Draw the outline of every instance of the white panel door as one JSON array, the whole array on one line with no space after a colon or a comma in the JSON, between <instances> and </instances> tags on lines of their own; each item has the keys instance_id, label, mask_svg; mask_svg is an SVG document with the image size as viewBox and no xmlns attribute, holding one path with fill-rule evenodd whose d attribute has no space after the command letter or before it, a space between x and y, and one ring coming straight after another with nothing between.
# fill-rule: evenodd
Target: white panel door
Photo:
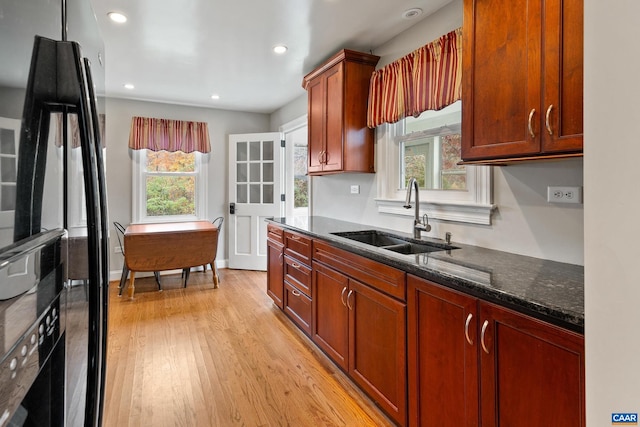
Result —
<instances>
[{"instance_id":1,"label":"white panel door","mask_svg":"<svg viewBox=\"0 0 640 427\"><path fill-rule=\"evenodd\" d=\"M238 134L229 136L229 226L229 269L266 270L267 264L266 225L265 218L282 216L280 160L281 156L280 133L263 133L259 134Z\"/></svg>"}]
</instances>

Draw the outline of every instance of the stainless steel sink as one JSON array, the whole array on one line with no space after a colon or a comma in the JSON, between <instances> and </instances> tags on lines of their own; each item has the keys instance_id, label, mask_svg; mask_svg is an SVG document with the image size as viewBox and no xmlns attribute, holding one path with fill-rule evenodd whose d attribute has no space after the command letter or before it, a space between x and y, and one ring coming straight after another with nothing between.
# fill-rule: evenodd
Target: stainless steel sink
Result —
<instances>
[{"instance_id":1,"label":"stainless steel sink","mask_svg":"<svg viewBox=\"0 0 640 427\"><path fill-rule=\"evenodd\" d=\"M416 254L447 250L458 249L457 247L442 243L430 242L403 237L376 230L364 230L366 231L342 232L337 232L332 234L352 240L399 253L404 254Z\"/></svg>"}]
</instances>

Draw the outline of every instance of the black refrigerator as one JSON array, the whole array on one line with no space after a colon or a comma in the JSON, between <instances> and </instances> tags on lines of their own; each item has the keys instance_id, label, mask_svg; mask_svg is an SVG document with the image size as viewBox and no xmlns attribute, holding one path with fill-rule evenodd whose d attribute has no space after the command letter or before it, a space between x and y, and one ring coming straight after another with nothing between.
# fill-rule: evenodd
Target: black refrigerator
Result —
<instances>
[{"instance_id":1,"label":"black refrigerator","mask_svg":"<svg viewBox=\"0 0 640 427\"><path fill-rule=\"evenodd\" d=\"M108 222L104 165L104 48L90 0L0 0L0 426L101 426L104 399L108 287Z\"/></svg>"}]
</instances>

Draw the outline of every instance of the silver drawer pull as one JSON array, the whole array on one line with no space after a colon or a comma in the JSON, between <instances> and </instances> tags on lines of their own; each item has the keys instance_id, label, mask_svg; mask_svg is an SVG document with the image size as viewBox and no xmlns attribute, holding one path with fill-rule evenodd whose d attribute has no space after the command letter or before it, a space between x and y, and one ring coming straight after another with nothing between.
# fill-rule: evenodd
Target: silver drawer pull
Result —
<instances>
[{"instance_id":1,"label":"silver drawer pull","mask_svg":"<svg viewBox=\"0 0 640 427\"><path fill-rule=\"evenodd\" d=\"M301 265L300 265L296 263L292 263L291 266L296 269L300 269Z\"/></svg>"},{"instance_id":2,"label":"silver drawer pull","mask_svg":"<svg viewBox=\"0 0 640 427\"><path fill-rule=\"evenodd\" d=\"M535 134L533 128L532 120L536 110L535 111L535 108L530 111L528 119L528 128L531 138L535 138Z\"/></svg>"},{"instance_id":3,"label":"silver drawer pull","mask_svg":"<svg viewBox=\"0 0 640 427\"><path fill-rule=\"evenodd\" d=\"M473 317L473 314L469 313L469 314L467 317L465 324L465 335L467 342L471 345L473 345L473 341L471 339L469 335L469 326L471 321Z\"/></svg>"},{"instance_id":4,"label":"silver drawer pull","mask_svg":"<svg viewBox=\"0 0 640 427\"><path fill-rule=\"evenodd\" d=\"M347 289L347 287L344 287L341 293L341 300L342 304L346 307L347 305L344 298L344 295Z\"/></svg>"},{"instance_id":5,"label":"silver drawer pull","mask_svg":"<svg viewBox=\"0 0 640 427\"><path fill-rule=\"evenodd\" d=\"M353 293L353 290L350 290L347 296L347 307L351 310L353 310L353 308L351 304L350 303L350 298Z\"/></svg>"},{"instance_id":6,"label":"silver drawer pull","mask_svg":"<svg viewBox=\"0 0 640 427\"><path fill-rule=\"evenodd\" d=\"M548 133L552 136L553 134L553 132L551 128L550 119L550 115L553 108L553 104L551 104L548 108L546 112L546 115L545 122Z\"/></svg>"},{"instance_id":7,"label":"silver drawer pull","mask_svg":"<svg viewBox=\"0 0 640 427\"><path fill-rule=\"evenodd\" d=\"M300 292L295 289L292 289L291 291L294 296L299 297L301 296Z\"/></svg>"},{"instance_id":8,"label":"silver drawer pull","mask_svg":"<svg viewBox=\"0 0 640 427\"><path fill-rule=\"evenodd\" d=\"M484 351L488 354L490 353L485 343L485 336L487 328L489 324L489 320L485 320L482 327L481 334L481 344Z\"/></svg>"}]
</instances>

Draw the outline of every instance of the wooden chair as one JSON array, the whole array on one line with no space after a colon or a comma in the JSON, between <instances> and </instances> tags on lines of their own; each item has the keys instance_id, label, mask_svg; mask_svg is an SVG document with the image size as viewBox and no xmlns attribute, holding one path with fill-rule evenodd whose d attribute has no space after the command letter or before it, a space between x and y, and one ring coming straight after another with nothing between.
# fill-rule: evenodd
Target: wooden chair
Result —
<instances>
[{"instance_id":1,"label":"wooden chair","mask_svg":"<svg viewBox=\"0 0 640 427\"><path fill-rule=\"evenodd\" d=\"M123 242L126 228L118 222L113 221L113 223L116 230L116 234L118 241L119 246L122 250L123 258L125 258L125 254ZM126 259L123 259L123 267L120 282L118 287L119 291L118 295L121 296L126 283L127 278L129 274L129 270L127 266ZM155 271L154 276L158 285L158 289L161 291L162 289L159 275L159 271Z\"/></svg>"}]
</instances>

